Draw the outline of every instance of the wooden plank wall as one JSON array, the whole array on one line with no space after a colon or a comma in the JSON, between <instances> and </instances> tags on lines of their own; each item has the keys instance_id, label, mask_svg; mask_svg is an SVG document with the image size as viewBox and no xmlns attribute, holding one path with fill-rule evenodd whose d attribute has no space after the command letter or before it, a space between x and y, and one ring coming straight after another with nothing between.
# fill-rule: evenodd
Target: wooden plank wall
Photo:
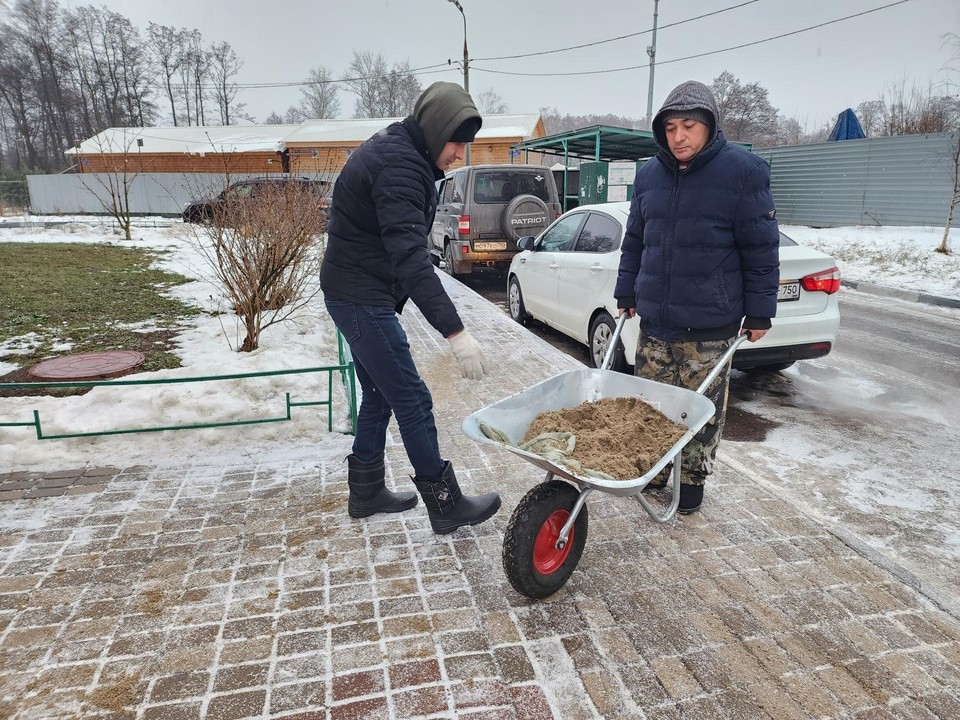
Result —
<instances>
[{"instance_id":1,"label":"wooden plank wall","mask_svg":"<svg viewBox=\"0 0 960 720\"><path fill-rule=\"evenodd\" d=\"M112 173L123 172L125 166L128 172L243 174L271 174L284 172L283 159L280 153L274 152L212 153L201 155L178 153L152 153L142 152L127 154L100 154L78 155L75 171L79 173L104 172Z\"/></svg>"}]
</instances>

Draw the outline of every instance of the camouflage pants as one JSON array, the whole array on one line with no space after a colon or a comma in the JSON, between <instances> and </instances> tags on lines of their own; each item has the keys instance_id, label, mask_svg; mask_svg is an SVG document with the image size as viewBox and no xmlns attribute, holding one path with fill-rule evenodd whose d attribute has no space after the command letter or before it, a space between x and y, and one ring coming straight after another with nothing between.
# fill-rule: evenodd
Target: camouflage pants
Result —
<instances>
[{"instance_id":1,"label":"camouflage pants","mask_svg":"<svg viewBox=\"0 0 960 720\"><path fill-rule=\"evenodd\" d=\"M676 386L696 390L709 373L716 365L718 360L729 348L735 338L724 340L669 342L660 340L641 331L636 356L636 375L641 377ZM729 387L729 363L706 391L706 395L714 404L717 409L715 414L681 452L681 482L686 484L703 485L707 476L711 474L724 423Z\"/></svg>"}]
</instances>

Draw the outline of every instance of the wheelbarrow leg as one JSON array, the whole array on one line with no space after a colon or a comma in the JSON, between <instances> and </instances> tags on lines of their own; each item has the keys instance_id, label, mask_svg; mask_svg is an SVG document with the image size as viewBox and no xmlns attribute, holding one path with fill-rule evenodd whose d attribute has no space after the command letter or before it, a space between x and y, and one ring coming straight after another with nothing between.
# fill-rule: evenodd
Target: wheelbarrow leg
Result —
<instances>
[{"instance_id":1,"label":"wheelbarrow leg","mask_svg":"<svg viewBox=\"0 0 960 720\"><path fill-rule=\"evenodd\" d=\"M681 455L679 452L673 456L673 469L671 474L672 496L671 502L665 512L661 513L655 508L639 493L635 497L638 502L653 520L659 523L665 523L669 521L674 517L679 506L680 490L681 464Z\"/></svg>"}]
</instances>

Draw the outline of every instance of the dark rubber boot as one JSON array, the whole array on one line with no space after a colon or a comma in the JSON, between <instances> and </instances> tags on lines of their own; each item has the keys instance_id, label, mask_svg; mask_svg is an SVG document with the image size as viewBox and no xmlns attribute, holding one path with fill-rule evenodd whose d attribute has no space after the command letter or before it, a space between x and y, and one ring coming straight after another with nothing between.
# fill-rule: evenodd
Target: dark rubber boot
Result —
<instances>
[{"instance_id":1,"label":"dark rubber boot","mask_svg":"<svg viewBox=\"0 0 960 720\"><path fill-rule=\"evenodd\" d=\"M384 456L382 452L376 459L365 463L352 454L347 457L348 465L348 480L349 488L348 513L353 518L362 518L378 513L391 513L400 512L414 507L417 503L416 492L403 492L395 493L387 489L384 482L385 475Z\"/></svg>"},{"instance_id":2,"label":"dark rubber boot","mask_svg":"<svg viewBox=\"0 0 960 720\"><path fill-rule=\"evenodd\" d=\"M680 492L679 503L677 512L681 514L691 514L698 511L702 503L704 486L700 485L685 484L681 483L680 488Z\"/></svg>"},{"instance_id":3,"label":"dark rubber boot","mask_svg":"<svg viewBox=\"0 0 960 720\"><path fill-rule=\"evenodd\" d=\"M501 499L497 493L489 493L473 497L462 495L452 465L449 461L444 461L444 468L439 478L432 479L414 478L414 483L423 498L433 530L437 534L448 534L463 526L474 525L484 522L494 515L501 506Z\"/></svg>"}]
</instances>

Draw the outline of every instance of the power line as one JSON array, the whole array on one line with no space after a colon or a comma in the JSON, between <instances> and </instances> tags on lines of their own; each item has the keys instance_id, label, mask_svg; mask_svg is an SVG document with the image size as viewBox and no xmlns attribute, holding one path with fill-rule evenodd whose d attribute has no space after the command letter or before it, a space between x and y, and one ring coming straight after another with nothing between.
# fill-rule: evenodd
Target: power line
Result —
<instances>
[{"instance_id":1,"label":"power line","mask_svg":"<svg viewBox=\"0 0 960 720\"><path fill-rule=\"evenodd\" d=\"M588 43L549 50L523 54L482 58L473 58L474 62L479 61L516 59L551 54L590 47L652 33L652 28L646 30ZM689 18L658 27L662 29L677 26L739 8L760 1L758 0L748 0L739 4L723 8L716 11Z\"/></svg>"},{"instance_id":2,"label":"power line","mask_svg":"<svg viewBox=\"0 0 960 720\"><path fill-rule=\"evenodd\" d=\"M727 52L773 41L873 13L906 3L912 0L897 0L899 1L851 15L751 42L725 48L668 60L658 61L658 66ZM532 77L553 77L594 75L648 68L649 64L590 71L545 73L517 72L494 70L472 66L471 69L492 74Z\"/></svg>"},{"instance_id":3,"label":"power line","mask_svg":"<svg viewBox=\"0 0 960 720\"><path fill-rule=\"evenodd\" d=\"M346 83L355 81L381 79L393 75L392 71L384 74L347 78L312 81L305 81L270 83L238 83L229 86L238 90L280 88ZM453 68L446 62L398 72L405 75L425 75L448 72ZM191 84L173 83L173 87L177 89L187 88L192 90L198 86ZM212 89L220 89L220 85L201 84L199 88L207 90ZM160 84L147 86L153 89L166 89L166 85ZM438 71L433 68L444 68Z\"/></svg>"}]
</instances>

